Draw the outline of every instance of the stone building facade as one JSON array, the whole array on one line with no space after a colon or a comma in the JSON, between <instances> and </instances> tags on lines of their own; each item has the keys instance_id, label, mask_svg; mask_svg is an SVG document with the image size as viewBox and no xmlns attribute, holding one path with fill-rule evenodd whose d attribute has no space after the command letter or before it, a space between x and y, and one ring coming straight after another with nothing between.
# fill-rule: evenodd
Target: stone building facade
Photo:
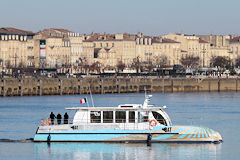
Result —
<instances>
[{"instance_id":1,"label":"stone building facade","mask_svg":"<svg viewBox=\"0 0 240 160\"><path fill-rule=\"evenodd\" d=\"M34 33L30 31L26 31L18 29L7 27L3 28L0 28L0 71L4 70L8 72L7 68L29 67L39 67L39 54L37 54L39 51L38 45L36 41L34 39Z\"/></svg>"},{"instance_id":2,"label":"stone building facade","mask_svg":"<svg viewBox=\"0 0 240 160\"><path fill-rule=\"evenodd\" d=\"M20 67L49 68L64 69L60 72L66 72L77 73L82 72L82 68L96 64L102 69L109 68L116 68L120 62L124 64L126 68L131 68L135 65L136 61L143 65L151 64L153 67L170 66L181 64L181 58L188 55L198 56L200 59L200 67L210 67L211 59L214 56L226 56L233 60L234 64L235 64L240 55L240 37L209 35L191 35L170 33L162 36L146 36L141 33L135 34L124 33L122 34L102 34L94 33L87 35L81 35L65 29L61 29L53 28L45 29L37 33L35 33L14 28L4 27L6 28L0 28L0 72L8 68Z\"/></svg>"},{"instance_id":3,"label":"stone building facade","mask_svg":"<svg viewBox=\"0 0 240 160\"><path fill-rule=\"evenodd\" d=\"M229 44L229 39L231 39L231 36L229 35L197 35L197 37L198 37L202 40L209 42L211 46L220 47L227 47Z\"/></svg>"},{"instance_id":4,"label":"stone building facade","mask_svg":"<svg viewBox=\"0 0 240 160\"><path fill-rule=\"evenodd\" d=\"M229 49L232 54L232 58L234 62L235 65L237 65L237 68L239 64L236 64L238 59L240 58L240 36L236 36L238 37L233 37L233 38L229 40Z\"/></svg>"},{"instance_id":5,"label":"stone building facade","mask_svg":"<svg viewBox=\"0 0 240 160\"><path fill-rule=\"evenodd\" d=\"M163 57L167 57L167 65L180 64L180 59L184 53L180 52L180 43L173 40L168 39L159 37L155 37L145 36L141 33L135 34L137 35L124 33L125 34L94 34L86 36L86 40L83 41L83 45L85 43L89 44L91 42L94 49L90 55L94 55L94 61L100 62L103 68L106 67L116 67L120 61L128 68L131 68L134 62L137 58L141 64L150 63L155 66L159 64L158 60ZM86 52L86 56L90 52Z\"/></svg>"},{"instance_id":6,"label":"stone building facade","mask_svg":"<svg viewBox=\"0 0 240 160\"><path fill-rule=\"evenodd\" d=\"M181 43L180 47L182 52L186 52L186 55L191 55L198 56L200 59L200 63L199 61L200 67L210 67L211 59L214 56L225 56L230 58L231 59L233 58L232 54L229 51L228 42L226 42L226 38L229 38L226 36L227 37L216 38L215 36L214 42L212 38L203 37L203 39L195 35L178 34L170 33L170 34L163 36L166 38L172 39ZM219 40L217 39L221 39L221 41Z\"/></svg>"}]
</instances>

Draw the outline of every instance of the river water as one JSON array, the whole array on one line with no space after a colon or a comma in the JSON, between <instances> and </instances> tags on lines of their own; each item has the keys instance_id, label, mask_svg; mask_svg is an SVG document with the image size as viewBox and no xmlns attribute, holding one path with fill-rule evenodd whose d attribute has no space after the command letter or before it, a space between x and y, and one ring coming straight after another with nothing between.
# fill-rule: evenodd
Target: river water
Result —
<instances>
[{"instance_id":1,"label":"river water","mask_svg":"<svg viewBox=\"0 0 240 160\"><path fill-rule=\"evenodd\" d=\"M164 143L152 144L151 148L145 144L101 143L52 143L49 145L45 143L6 143L0 142L0 160L30 160L34 159L38 160L55 159L61 160L64 159L74 160L83 159L114 159L118 160L125 159L131 160L160 159L184 159L188 160L197 159L212 160L219 159L223 160L228 159L240 159L240 93L231 92L227 93L165 93L154 94L151 103L160 106L166 105L168 107L167 112L172 120L174 125L189 125L204 126L218 131L222 135L224 143L220 144L197 144L172 143L170 144ZM79 98L87 97L91 107L92 105L89 95L76 95L72 96L64 96L20 97L8 97L0 98L0 139L20 139L33 138L37 126L41 124L41 119L48 117L52 110L56 115L59 111L63 115L65 112L64 107L80 106L79 102ZM122 103L142 103L144 100L144 94L109 94L105 95L93 95L95 106L115 106ZM71 118L74 115L74 111L68 111Z\"/></svg>"}]
</instances>

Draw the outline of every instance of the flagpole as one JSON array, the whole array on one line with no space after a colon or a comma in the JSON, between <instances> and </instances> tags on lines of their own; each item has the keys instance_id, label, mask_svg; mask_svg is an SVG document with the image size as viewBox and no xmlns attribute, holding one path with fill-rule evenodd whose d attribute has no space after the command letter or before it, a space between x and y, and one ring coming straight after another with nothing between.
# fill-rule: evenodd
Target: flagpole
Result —
<instances>
[{"instance_id":1,"label":"flagpole","mask_svg":"<svg viewBox=\"0 0 240 160\"><path fill-rule=\"evenodd\" d=\"M86 96L87 101L87 105L89 108L89 105L87 97Z\"/></svg>"},{"instance_id":2,"label":"flagpole","mask_svg":"<svg viewBox=\"0 0 240 160\"><path fill-rule=\"evenodd\" d=\"M90 84L88 83L90 94L92 103L92 107L94 107L94 104L91 91Z\"/></svg>"}]
</instances>

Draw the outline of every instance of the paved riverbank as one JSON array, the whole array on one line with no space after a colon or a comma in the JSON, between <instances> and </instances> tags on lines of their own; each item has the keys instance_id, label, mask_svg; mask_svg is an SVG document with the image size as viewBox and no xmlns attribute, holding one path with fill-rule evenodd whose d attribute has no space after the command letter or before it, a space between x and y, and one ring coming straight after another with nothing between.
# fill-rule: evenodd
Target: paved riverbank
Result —
<instances>
[{"instance_id":1,"label":"paved riverbank","mask_svg":"<svg viewBox=\"0 0 240 160\"><path fill-rule=\"evenodd\" d=\"M160 77L152 78L132 78L83 78L79 79L75 78L28 78L20 79L12 78L0 79L0 96L18 96L51 95L59 95L82 94L89 94L89 85L93 94L118 93L135 93L144 92L144 86L148 91L157 93L178 92L215 92L240 91L240 79L234 78L229 79L201 78L158 78Z\"/></svg>"}]
</instances>

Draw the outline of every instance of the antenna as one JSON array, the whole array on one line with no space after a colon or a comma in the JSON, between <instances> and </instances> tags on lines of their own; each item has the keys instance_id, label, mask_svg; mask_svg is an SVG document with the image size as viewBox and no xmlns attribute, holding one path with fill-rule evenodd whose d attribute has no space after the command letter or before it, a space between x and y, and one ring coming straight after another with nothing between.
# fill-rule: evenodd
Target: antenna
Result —
<instances>
[{"instance_id":1,"label":"antenna","mask_svg":"<svg viewBox=\"0 0 240 160\"><path fill-rule=\"evenodd\" d=\"M91 99L92 103L92 107L94 107L94 103L91 91L90 84L88 83L90 94Z\"/></svg>"},{"instance_id":2,"label":"antenna","mask_svg":"<svg viewBox=\"0 0 240 160\"><path fill-rule=\"evenodd\" d=\"M147 95L146 86L144 86L145 96L146 99Z\"/></svg>"},{"instance_id":3,"label":"antenna","mask_svg":"<svg viewBox=\"0 0 240 160\"><path fill-rule=\"evenodd\" d=\"M152 96L153 95L147 95L147 93L146 86L144 87L145 93L145 98L143 106L143 108L147 108L149 103Z\"/></svg>"}]
</instances>

